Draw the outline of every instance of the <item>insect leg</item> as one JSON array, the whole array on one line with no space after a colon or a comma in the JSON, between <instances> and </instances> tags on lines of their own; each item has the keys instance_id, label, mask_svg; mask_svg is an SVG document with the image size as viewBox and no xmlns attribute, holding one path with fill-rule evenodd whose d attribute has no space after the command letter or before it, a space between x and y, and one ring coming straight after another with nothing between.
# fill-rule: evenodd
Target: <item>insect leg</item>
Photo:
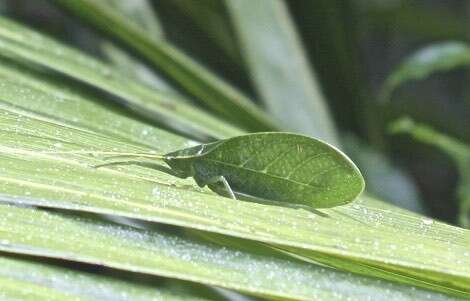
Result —
<instances>
[{"instance_id":1,"label":"insect leg","mask_svg":"<svg viewBox=\"0 0 470 301\"><path fill-rule=\"evenodd\" d=\"M197 179L199 178L195 178L196 182L198 182L198 185L202 187L203 186L207 185L210 189L219 194L222 195L228 196L233 199L236 199L236 197L228 182L225 177L221 176L216 176L208 179L200 180Z\"/></svg>"},{"instance_id":2,"label":"insect leg","mask_svg":"<svg viewBox=\"0 0 470 301\"><path fill-rule=\"evenodd\" d=\"M218 180L221 181L225 188L227 192L231 198L236 200L236 197L233 191L230 186L225 177L221 176L220 176Z\"/></svg>"}]
</instances>

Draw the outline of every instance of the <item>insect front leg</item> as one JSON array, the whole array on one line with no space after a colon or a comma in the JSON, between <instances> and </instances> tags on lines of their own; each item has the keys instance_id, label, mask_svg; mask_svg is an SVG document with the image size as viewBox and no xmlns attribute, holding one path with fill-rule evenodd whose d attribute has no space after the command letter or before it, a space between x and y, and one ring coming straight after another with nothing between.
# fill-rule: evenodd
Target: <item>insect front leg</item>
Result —
<instances>
[{"instance_id":1,"label":"insect front leg","mask_svg":"<svg viewBox=\"0 0 470 301\"><path fill-rule=\"evenodd\" d=\"M225 193L226 192L227 193L229 197L236 200L237 199L235 195L228 182L224 176L217 176L212 178L205 182L206 183L208 187L217 192L219 189L220 191L220 185L216 185L218 184L222 184Z\"/></svg>"}]
</instances>

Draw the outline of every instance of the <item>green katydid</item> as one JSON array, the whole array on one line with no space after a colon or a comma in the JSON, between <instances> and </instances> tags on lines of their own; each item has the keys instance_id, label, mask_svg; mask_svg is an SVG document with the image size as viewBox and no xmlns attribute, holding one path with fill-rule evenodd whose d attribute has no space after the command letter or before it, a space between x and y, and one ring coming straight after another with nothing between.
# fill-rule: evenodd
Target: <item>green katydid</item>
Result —
<instances>
[{"instance_id":1,"label":"green katydid","mask_svg":"<svg viewBox=\"0 0 470 301\"><path fill-rule=\"evenodd\" d=\"M279 202L289 205L305 205L314 208L321 208L337 206L353 201L364 189L364 180L359 170L347 156L332 146L319 140L298 134L271 132L249 134L230 138L207 144L203 144L162 155L143 153L89 152L94 154L117 155L121 157L137 157L163 160L170 167L173 175L182 178L193 177L196 183L201 187L206 186L219 193L226 192L230 197L235 198L235 192L270 201ZM137 161L119 161L111 164L133 163Z\"/></svg>"}]
</instances>

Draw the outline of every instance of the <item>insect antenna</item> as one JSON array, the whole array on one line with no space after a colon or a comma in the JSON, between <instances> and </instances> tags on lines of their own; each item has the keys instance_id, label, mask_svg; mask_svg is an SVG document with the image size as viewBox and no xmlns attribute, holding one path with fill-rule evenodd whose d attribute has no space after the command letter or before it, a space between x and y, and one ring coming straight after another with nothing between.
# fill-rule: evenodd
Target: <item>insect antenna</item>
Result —
<instances>
[{"instance_id":1,"label":"insect antenna","mask_svg":"<svg viewBox=\"0 0 470 301\"><path fill-rule=\"evenodd\" d=\"M73 155L74 154L84 155L99 156L101 155L108 156L104 159L125 158L136 158L141 157L139 158L160 159L164 159L165 155L155 154L151 152L142 153L134 152L136 153L129 152L125 152L103 151L39 151L35 153L42 154L64 155L69 154ZM13 152L7 152L13 154L29 154L35 151L25 151L17 150Z\"/></svg>"}]
</instances>

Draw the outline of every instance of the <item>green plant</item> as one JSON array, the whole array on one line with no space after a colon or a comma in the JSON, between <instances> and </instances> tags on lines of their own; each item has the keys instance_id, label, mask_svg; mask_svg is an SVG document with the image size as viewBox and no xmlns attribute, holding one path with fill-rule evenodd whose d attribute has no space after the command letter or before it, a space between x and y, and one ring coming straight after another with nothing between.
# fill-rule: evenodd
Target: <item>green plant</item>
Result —
<instances>
[{"instance_id":1,"label":"green plant","mask_svg":"<svg viewBox=\"0 0 470 301\"><path fill-rule=\"evenodd\" d=\"M348 205L312 211L228 199L198 186L191 178L181 179L157 170L134 165L110 165L95 169L89 167L109 162L102 157L79 153L85 151L165 154L204 142L231 137L251 131L275 129L289 129L322 138L340 147L340 143L320 91L298 43L293 23L286 7L279 1L226 1L239 43L223 25L218 28L225 33L212 38L226 37L236 45L245 45L244 51L225 52L234 60L243 58L256 77L254 82L268 110L264 110L248 97L185 54L162 36L156 19L143 0L137 17L117 1L57 1L145 59L156 71L154 78L162 82L163 88L157 89L142 82L139 64L119 48L106 43L106 53L128 58L125 68L88 55L4 17L0 18L0 248L0 295L7 299L108 300L229 300L235 298L227 290L245 294L249 298L280 300L464 300L470 296L470 232L394 206L366 194ZM292 46L282 50L282 56L272 58L289 71L274 68L262 59L265 55L253 34L262 37L263 26L276 26L273 41ZM272 91L287 91L292 102L311 118L299 123L295 112L286 109L281 100L273 101ZM219 9L217 2L203 1L209 15ZM201 14L199 22L210 21ZM255 24L261 32L251 31Z\"/></svg>"}]
</instances>

